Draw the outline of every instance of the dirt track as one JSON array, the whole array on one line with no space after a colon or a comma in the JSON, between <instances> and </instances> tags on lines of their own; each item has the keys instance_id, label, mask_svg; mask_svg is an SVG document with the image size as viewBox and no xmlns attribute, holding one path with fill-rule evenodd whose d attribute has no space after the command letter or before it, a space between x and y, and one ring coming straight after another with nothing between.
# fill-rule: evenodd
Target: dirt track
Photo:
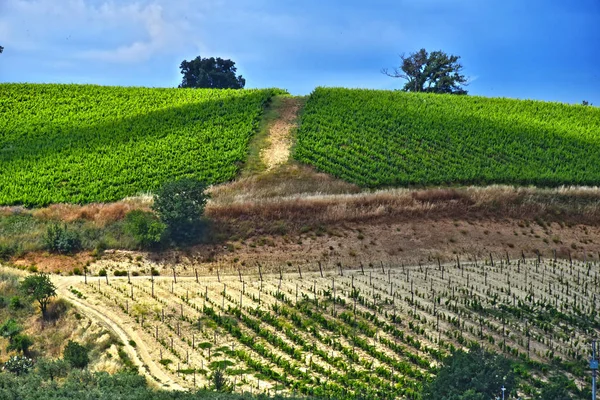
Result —
<instances>
[{"instance_id":1,"label":"dirt track","mask_svg":"<svg viewBox=\"0 0 600 400\"><path fill-rule=\"evenodd\" d=\"M115 333L118 338L124 345L125 350L131 358L133 362L139 369L140 374L146 376L149 382L154 382L158 385L173 390L186 390L176 382L155 363L150 355L145 342L139 336L129 322L125 321L117 315L111 312L108 308L104 307L78 299L68 288L74 284L80 282L85 278L79 277L61 277L53 276L58 295L67 299L84 314L91 320L104 326L109 330ZM128 343L132 339L136 344L135 348ZM93 278L95 282L100 278Z\"/></svg>"}]
</instances>

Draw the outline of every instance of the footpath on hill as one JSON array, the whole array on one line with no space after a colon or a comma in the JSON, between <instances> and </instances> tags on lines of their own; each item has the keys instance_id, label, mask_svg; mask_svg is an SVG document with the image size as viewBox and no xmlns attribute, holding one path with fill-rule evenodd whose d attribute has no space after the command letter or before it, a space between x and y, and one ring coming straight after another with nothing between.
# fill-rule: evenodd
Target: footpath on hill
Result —
<instances>
[{"instance_id":1,"label":"footpath on hill","mask_svg":"<svg viewBox=\"0 0 600 400\"><path fill-rule=\"evenodd\" d=\"M269 129L269 135L268 137L269 145L261 151L260 155L262 160L266 167L266 171L270 171L280 165L284 164L289 160L290 154L290 150L292 143L291 132L295 127L301 105L301 99L290 97L282 98L279 110L279 118L273 122Z\"/></svg>"}]
</instances>

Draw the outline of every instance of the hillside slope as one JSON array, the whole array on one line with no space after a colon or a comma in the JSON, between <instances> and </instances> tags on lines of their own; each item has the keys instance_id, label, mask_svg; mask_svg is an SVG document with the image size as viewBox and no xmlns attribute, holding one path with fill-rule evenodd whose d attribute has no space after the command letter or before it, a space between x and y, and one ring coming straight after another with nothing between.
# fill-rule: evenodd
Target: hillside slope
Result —
<instances>
[{"instance_id":1,"label":"hillside slope","mask_svg":"<svg viewBox=\"0 0 600 400\"><path fill-rule=\"evenodd\" d=\"M469 96L437 95L385 91L318 88L311 95L302 116L294 155L296 159L347 181L368 187L418 185L475 184L483 185L497 183L555 186L566 184L597 185L600 179L600 108L562 104Z\"/></svg>"},{"instance_id":2,"label":"hillside slope","mask_svg":"<svg viewBox=\"0 0 600 400\"><path fill-rule=\"evenodd\" d=\"M235 177L248 152L248 142L258 126L264 105L277 90L242 90L162 89L68 85L1 84L0 89L0 204L43 205L62 202L81 203L113 201L153 190L165 182L182 177L197 177L210 184L228 181Z\"/></svg>"}]
</instances>

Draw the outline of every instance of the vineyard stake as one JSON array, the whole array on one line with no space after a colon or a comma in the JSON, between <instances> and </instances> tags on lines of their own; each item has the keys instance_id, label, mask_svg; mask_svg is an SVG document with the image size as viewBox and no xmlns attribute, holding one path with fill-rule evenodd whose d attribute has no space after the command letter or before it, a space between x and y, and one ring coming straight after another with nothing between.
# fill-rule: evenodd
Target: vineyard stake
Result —
<instances>
[{"instance_id":1,"label":"vineyard stake","mask_svg":"<svg viewBox=\"0 0 600 400\"><path fill-rule=\"evenodd\" d=\"M127 272L128 280L128 284L131 284L130 273L129 268Z\"/></svg>"},{"instance_id":2,"label":"vineyard stake","mask_svg":"<svg viewBox=\"0 0 600 400\"><path fill-rule=\"evenodd\" d=\"M171 269L173 269L173 273L174 283L175 283L177 282L176 277L176 272L174 267Z\"/></svg>"},{"instance_id":3,"label":"vineyard stake","mask_svg":"<svg viewBox=\"0 0 600 400\"><path fill-rule=\"evenodd\" d=\"M320 272L321 278L323 278L323 273L321 261L318 261L319 268Z\"/></svg>"},{"instance_id":4,"label":"vineyard stake","mask_svg":"<svg viewBox=\"0 0 600 400\"><path fill-rule=\"evenodd\" d=\"M199 283L198 277L198 273L197 269L195 269L195 273L196 283Z\"/></svg>"},{"instance_id":5,"label":"vineyard stake","mask_svg":"<svg viewBox=\"0 0 600 400\"><path fill-rule=\"evenodd\" d=\"M302 279L302 276L300 264L298 264L298 271L300 279Z\"/></svg>"}]
</instances>

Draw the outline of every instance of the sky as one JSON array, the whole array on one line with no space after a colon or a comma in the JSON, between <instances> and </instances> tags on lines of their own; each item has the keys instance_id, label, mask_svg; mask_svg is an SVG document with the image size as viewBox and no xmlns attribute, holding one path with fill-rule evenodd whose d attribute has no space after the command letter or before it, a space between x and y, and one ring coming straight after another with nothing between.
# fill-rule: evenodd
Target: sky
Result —
<instances>
[{"instance_id":1,"label":"sky","mask_svg":"<svg viewBox=\"0 0 600 400\"><path fill-rule=\"evenodd\" d=\"M334 86L386 89L401 89L404 81L384 76L380 69L398 67L401 54L409 54L422 48L458 55L469 80L468 92L474 95L579 103L586 100L600 106L600 0L279 0L0 0L0 45L5 48L0 57L0 82L65 83L158 87L176 87L181 81L180 62L200 56L231 58L247 82L246 87L280 87L296 95L307 95L317 86Z\"/></svg>"}]
</instances>

